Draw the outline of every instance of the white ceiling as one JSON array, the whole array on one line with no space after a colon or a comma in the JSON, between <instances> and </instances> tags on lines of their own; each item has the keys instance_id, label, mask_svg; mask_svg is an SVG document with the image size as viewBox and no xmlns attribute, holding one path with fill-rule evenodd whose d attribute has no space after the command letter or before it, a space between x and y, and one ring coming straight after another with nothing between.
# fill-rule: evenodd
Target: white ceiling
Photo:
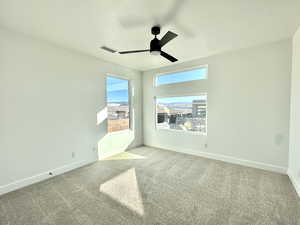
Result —
<instances>
[{"instance_id":1,"label":"white ceiling","mask_svg":"<svg viewBox=\"0 0 300 225\"><path fill-rule=\"evenodd\" d=\"M36 37L50 41L65 47L73 49L110 61L129 67L141 70L156 68L171 64L164 58L157 56L153 56L148 53L141 53L129 55L110 54L98 48L103 45L120 50L148 49L149 42L153 37L150 32L151 26L157 23L162 23L162 34L170 30L180 35L164 47L164 51L178 58L180 62L207 56L225 51L248 47L291 37L300 23L300 0L176 0L68 0L0 0L0 24L11 29L17 30ZM178 11L171 9L178 6Z\"/></svg>"}]
</instances>

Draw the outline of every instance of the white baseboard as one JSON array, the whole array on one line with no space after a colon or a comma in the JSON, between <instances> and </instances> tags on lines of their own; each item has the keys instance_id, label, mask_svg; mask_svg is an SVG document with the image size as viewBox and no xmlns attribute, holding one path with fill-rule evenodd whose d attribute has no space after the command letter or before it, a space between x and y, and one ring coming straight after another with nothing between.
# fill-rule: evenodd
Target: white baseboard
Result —
<instances>
[{"instance_id":1,"label":"white baseboard","mask_svg":"<svg viewBox=\"0 0 300 225\"><path fill-rule=\"evenodd\" d=\"M297 193L300 199L300 180L295 178L297 177L295 176L289 169L287 173Z\"/></svg>"},{"instance_id":2,"label":"white baseboard","mask_svg":"<svg viewBox=\"0 0 300 225\"><path fill-rule=\"evenodd\" d=\"M0 186L0 195L6 194L7 193L24 187L33 184L50 178L64 173L75 169L86 165L91 163L95 161L91 161L85 160L86 161L82 161L76 162L51 170L26 178L10 183L6 185ZM49 175L49 172L53 173L51 174L53 175Z\"/></svg>"},{"instance_id":3,"label":"white baseboard","mask_svg":"<svg viewBox=\"0 0 300 225\"><path fill-rule=\"evenodd\" d=\"M285 168L259 162L251 161L223 155L199 151L183 149L169 148L164 148L157 146L144 145L146 146L163 149L182 153L189 154L211 159L227 162L244 166L256 168L284 174L288 173L286 168ZM0 186L0 195L16 190L29 185L33 184L64 173L94 162L95 161L85 161L81 161L70 164L51 170L52 174L53 175L49 175L49 171L41 173L31 177L26 178L10 183L6 185ZM289 171L288 174L300 198L300 184L296 182L296 180L292 174Z\"/></svg>"},{"instance_id":4,"label":"white baseboard","mask_svg":"<svg viewBox=\"0 0 300 225\"><path fill-rule=\"evenodd\" d=\"M287 168L277 166L254 161L246 160L229 156L227 156L219 154L211 153L207 152L199 151L184 149L179 149L181 150L171 147L173 148L167 148L156 146L144 145L146 146L163 149L182 153L194 155L206 158L222 161L234 164L261 169L265 170L279 173L283 174L287 174Z\"/></svg>"}]
</instances>

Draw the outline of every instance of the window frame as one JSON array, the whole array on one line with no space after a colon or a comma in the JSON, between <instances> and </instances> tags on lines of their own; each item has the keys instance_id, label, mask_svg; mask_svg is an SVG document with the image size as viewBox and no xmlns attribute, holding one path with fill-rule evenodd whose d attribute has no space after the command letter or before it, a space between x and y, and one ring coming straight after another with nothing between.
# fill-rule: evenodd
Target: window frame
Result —
<instances>
[{"instance_id":1,"label":"window frame","mask_svg":"<svg viewBox=\"0 0 300 225\"><path fill-rule=\"evenodd\" d=\"M194 93L189 93L174 95L166 95L154 96L153 100L154 104L154 118L155 124L154 124L156 132L157 131L176 132L181 133L194 135L203 136L207 136L208 134L208 92L192 92ZM206 132L190 131L179 130L173 129L169 129L159 128L157 125L157 99L160 98L164 98L181 97L196 96L200 96L202 95L206 95Z\"/></svg>"},{"instance_id":2,"label":"window frame","mask_svg":"<svg viewBox=\"0 0 300 225\"><path fill-rule=\"evenodd\" d=\"M130 132L133 131L133 123L132 112L133 108L132 107L133 97L132 93L133 85L132 79L124 75L119 75L112 73L107 73L105 76L105 105L106 109L108 106L107 85L107 81L108 77L110 77L114 78L128 81L128 96L129 114L129 128L127 129L117 131L109 132L108 129L108 108L107 111L107 122L106 133L110 135L114 134L118 134L126 132Z\"/></svg>"},{"instance_id":3,"label":"window frame","mask_svg":"<svg viewBox=\"0 0 300 225\"><path fill-rule=\"evenodd\" d=\"M153 87L159 87L170 86L175 85L188 83L198 81L208 80L208 76L209 72L208 69L208 64L204 64L204 65L193 66L191 67L187 67L183 69L172 70L170 71L158 73L154 76L153 83ZM178 82L166 84L158 84L157 81L158 77L161 76L166 75L179 73L189 71L199 69L203 69L201 68L206 68L207 74L206 78L204 79L193 80Z\"/></svg>"}]
</instances>

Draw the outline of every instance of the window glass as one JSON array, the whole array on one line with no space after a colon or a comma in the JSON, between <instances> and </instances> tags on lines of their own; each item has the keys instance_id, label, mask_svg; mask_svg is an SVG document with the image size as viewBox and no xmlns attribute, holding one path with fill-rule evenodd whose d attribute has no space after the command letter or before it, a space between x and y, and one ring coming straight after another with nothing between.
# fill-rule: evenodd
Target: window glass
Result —
<instances>
[{"instance_id":1,"label":"window glass","mask_svg":"<svg viewBox=\"0 0 300 225\"><path fill-rule=\"evenodd\" d=\"M161 129L176 130L196 132L203 133L207 133L207 94L200 94L202 95L192 96L166 97L156 97L156 125L157 129Z\"/></svg>"},{"instance_id":2,"label":"window glass","mask_svg":"<svg viewBox=\"0 0 300 225\"><path fill-rule=\"evenodd\" d=\"M189 81L198 80L207 79L207 67L203 67L195 69L175 73L171 73L157 76L156 79L156 85L164 85L168 84L184 82Z\"/></svg>"},{"instance_id":3,"label":"window glass","mask_svg":"<svg viewBox=\"0 0 300 225\"><path fill-rule=\"evenodd\" d=\"M130 118L129 95L129 81L124 79L121 79L109 76L106 81L107 99L108 126L108 132L111 132L125 130L130 128Z\"/></svg>"}]
</instances>

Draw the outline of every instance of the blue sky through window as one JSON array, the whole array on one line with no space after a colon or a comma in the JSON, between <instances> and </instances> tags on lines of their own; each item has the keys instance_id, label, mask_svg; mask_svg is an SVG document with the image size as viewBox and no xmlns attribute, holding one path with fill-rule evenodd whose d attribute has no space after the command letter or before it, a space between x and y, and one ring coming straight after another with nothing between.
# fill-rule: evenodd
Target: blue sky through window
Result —
<instances>
[{"instance_id":1,"label":"blue sky through window","mask_svg":"<svg viewBox=\"0 0 300 225\"><path fill-rule=\"evenodd\" d=\"M128 102L129 82L128 80L120 79L112 77L107 77L106 81L107 91L107 101L110 102Z\"/></svg>"},{"instance_id":2,"label":"blue sky through window","mask_svg":"<svg viewBox=\"0 0 300 225\"><path fill-rule=\"evenodd\" d=\"M184 82L189 81L205 79L207 78L207 69L206 67L202 67L197 69L180 72L169 74L161 75L157 77L156 84L158 85L162 85L176 83Z\"/></svg>"},{"instance_id":3,"label":"blue sky through window","mask_svg":"<svg viewBox=\"0 0 300 225\"><path fill-rule=\"evenodd\" d=\"M205 94L201 94L203 95L195 96L189 96L173 97L167 97L157 98L157 104L161 104L178 103L192 103L193 100L205 100L207 99L207 95Z\"/></svg>"}]
</instances>

